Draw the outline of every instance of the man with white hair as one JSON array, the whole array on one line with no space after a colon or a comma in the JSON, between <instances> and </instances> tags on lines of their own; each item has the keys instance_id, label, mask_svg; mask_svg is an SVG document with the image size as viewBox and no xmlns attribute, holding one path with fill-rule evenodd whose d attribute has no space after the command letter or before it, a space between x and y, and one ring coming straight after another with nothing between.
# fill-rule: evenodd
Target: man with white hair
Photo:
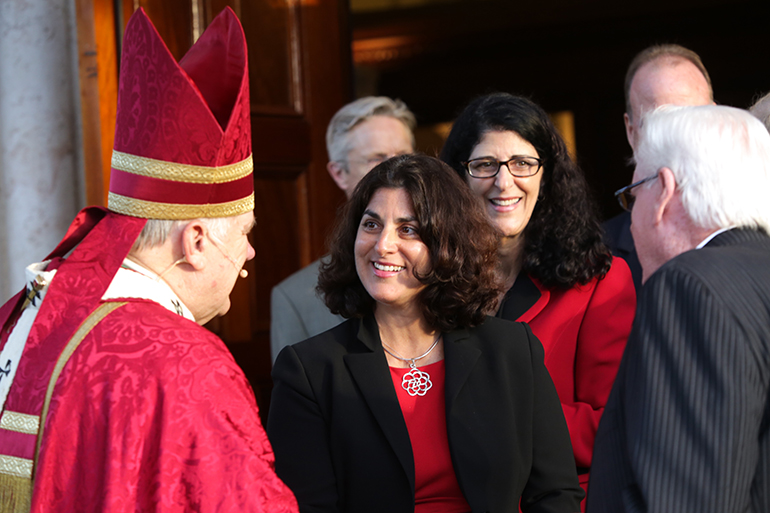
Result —
<instances>
[{"instance_id":1,"label":"man with white hair","mask_svg":"<svg viewBox=\"0 0 770 513\"><path fill-rule=\"evenodd\" d=\"M415 117L403 102L386 97L369 97L361 98L345 105L333 116L327 128L326 142L329 159L327 171L348 199L358 182L377 165L391 157L414 152L414 139ZM331 313L316 293L319 269L323 259L319 259L293 274L274 287L271 294L271 351L273 361L283 347L303 340L332 328L344 320L341 316Z\"/></svg>"},{"instance_id":2,"label":"man with white hair","mask_svg":"<svg viewBox=\"0 0 770 513\"><path fill-rule=\"evenodd\" d=\"M770 203L766 197L770 186L770 135L761 123L746 111L723 106L663 107L646 116L642 122L633 183L615 193L625 208L632 209L631 229L639 252L644 283L633 327L617 377L597 432L587 506L588 513L659 512L697 513L766 512L770 507L770 236Z\"/></svg>"},{"instance_id":3,"label":"man with white hair","mask_svg":"<svg viewBox=\"0 0 770 513\"><path fill-rule=\"evenodd\" d=\"M291 492L274 473L274 454L260 422L253 389L221 340L201 325L230 309L229 295L244 265L256 255L247 237L254 223L254 191L246 40L238 18L229 7L218 15L178 64L141 8L127 23L123 47L108 208L88 207L79 213L61 244L42 262L27 267L28 287L0 309L0 512L61 512L210 511L297 512L297 504Z\"/></svg>"}]
</instances>

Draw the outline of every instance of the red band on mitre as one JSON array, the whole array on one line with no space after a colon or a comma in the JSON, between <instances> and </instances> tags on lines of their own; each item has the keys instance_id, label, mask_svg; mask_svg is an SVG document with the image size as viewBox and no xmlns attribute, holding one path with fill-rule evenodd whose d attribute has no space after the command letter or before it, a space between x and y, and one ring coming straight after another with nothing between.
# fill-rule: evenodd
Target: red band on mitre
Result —
<instances>
[{"instance_id":1,"label":"red band on mitre","mask_svg":"<svg viewBox=\"0 0 770 513\"><path fill-rule=\"evenodd\" d=\"M234 12L228 6L213 21L180 62L176 62L142 8L134 14L126 27L121 63L115 138L109 200L109 209L124 214L152 219L189 219L199 217L224 217L252 211L254 206L247 54L244 32Z\"/></svg>"}]
</instances>

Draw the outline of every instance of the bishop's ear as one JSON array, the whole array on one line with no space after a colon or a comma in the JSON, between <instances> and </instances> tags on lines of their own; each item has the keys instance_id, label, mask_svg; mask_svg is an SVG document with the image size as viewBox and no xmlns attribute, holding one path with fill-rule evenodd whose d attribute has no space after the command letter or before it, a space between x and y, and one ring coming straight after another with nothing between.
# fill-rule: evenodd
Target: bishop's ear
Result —
<instances>
[{"instance_id":1,"label":"bishop's ear","mask_svg":"<svg viewBox=\"0 0 770 513\"><path fill-rule=\"evenodd\" d=\"M206 259L204 254L208 241L206 236L208 228L201 220L192 220L183 229L181 235L182 249L186 260L194 269L199 270L205 266Z\"/></svg>"}]
</instances>

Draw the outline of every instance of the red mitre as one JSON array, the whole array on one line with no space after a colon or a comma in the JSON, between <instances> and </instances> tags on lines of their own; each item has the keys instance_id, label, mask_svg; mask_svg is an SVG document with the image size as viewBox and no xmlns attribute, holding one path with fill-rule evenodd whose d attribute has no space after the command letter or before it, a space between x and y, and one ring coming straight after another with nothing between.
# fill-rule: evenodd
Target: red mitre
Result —
<instances>
[{"instance_id":1,"label":"red mitre","mask_svg":"<svg viewBox=\"0 0 770 513\"><path fill-rule=\"evenodd\" d=\"M236 15L228 6L215 19L178 64L141 7L131 18L125 32L120 71L116 126L108 206L114 212L149 219L190 219L204 217L228 217L252 211L254 207L247 52L244 32Z\"/></svg>"}]
</instances>

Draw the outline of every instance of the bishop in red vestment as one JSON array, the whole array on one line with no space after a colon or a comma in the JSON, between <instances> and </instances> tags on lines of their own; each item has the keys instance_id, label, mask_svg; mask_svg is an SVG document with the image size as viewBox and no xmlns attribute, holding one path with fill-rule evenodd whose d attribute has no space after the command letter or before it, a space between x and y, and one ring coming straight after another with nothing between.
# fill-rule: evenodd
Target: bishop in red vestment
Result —
<instances>
[{"instance_id":1,"label":"bishop in red vestment","mask_svg":"<svg viewBox=\"0 0 770 513\"><path fill-rule=\"evenodd\" d=\"M0 308L0 511L50 512L197 511L297 512L297 504L290 490L275 476L272 450L259 420L255 397L246 379L221 340L200 325L229 309L229 293L254 251L246 238L253 224L254 197L252 171L247 59L244 32L232 11L226 7L179 64L173 58L150 21L140 9L128 23L124 41L108 210L93 207L83 210L73 222L65 238L43 263L28 266L28 288Z\"/></svg>"}]
</instances>

